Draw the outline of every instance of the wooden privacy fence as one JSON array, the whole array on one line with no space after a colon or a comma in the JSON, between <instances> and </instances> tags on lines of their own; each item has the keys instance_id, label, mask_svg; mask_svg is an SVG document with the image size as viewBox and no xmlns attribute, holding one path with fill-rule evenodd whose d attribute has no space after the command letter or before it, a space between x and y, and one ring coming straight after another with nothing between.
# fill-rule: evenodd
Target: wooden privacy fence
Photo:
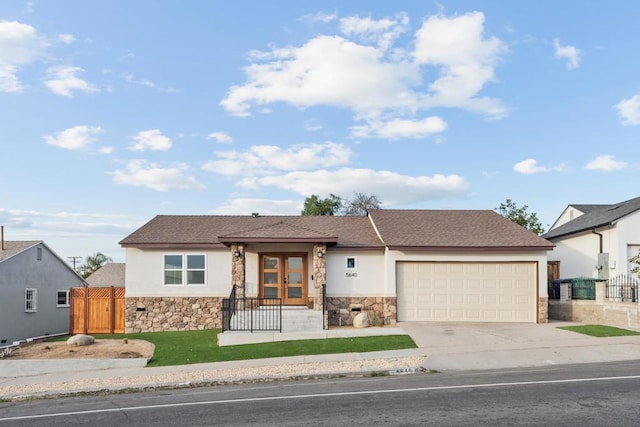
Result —
<instances>
[{"instance_id":1,"label":"wooden privacy fence","mask_svg":"<svg viewBox=\"0 0 640 427\"><path fill-rule=\"evenodd\" d=\"M79 287L70 289L70 334L105 334L124 333L124 302L125 288L121 287Z\"/></svg>"}]
</instances>

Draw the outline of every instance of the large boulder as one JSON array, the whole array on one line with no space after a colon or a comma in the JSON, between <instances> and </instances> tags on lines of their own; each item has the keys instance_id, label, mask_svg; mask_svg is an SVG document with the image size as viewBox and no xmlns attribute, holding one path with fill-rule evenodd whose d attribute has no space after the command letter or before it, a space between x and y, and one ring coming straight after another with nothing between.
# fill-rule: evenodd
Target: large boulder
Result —
<instances>
[{"instance_id":1,"label":"large boulder","mask_svg":"<svg viewBox=\"0 0 640 427\"><path fill-rule=\"evenodd\" d=\"M67 345L72 346L84 346L94 344L95 340L93 336L81 334L78 334L71 337L67 340Z\"/></svg>"},{"instance_id":2,"label":"large boulder","mask_svg":"<svg viewBox=\"0 0 640 427\"><path fill-rule=\"evenodd\" d=\"M363 312L362 312L355 316L353 320L353 326L356 328L365 328L370 326L369 321L369 319L367 313Z\"/></svg>"}]
</instances>

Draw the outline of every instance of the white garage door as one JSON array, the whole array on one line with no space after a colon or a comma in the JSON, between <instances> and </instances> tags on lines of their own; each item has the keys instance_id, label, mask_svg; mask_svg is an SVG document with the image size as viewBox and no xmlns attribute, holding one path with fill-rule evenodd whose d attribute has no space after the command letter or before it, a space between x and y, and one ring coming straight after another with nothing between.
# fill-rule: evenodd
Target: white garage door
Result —
<instances>
[{"instance_id":1,"label":"white garage door","mask_svg":"<svg viewBox=\"0 0 640 427\"><path fill-rule=\"evenodd\" d=\"M396 268L397 292L397 315L399 321L456 321L479 322L536 322L537 264L532 262L522 263L457 263L435 262L398 262Z\"/></svg>"}]
</instances>

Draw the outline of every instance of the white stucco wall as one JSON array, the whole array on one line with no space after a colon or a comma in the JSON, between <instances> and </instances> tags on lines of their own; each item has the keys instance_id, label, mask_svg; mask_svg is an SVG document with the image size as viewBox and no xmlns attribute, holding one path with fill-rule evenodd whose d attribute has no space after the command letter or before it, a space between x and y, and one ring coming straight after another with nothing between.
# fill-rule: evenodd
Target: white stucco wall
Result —
<instances>
[{"instance_id":1,"label":"white stucco wall","mask_svg":"<svg viewBox=\"0 0 640 427\"><path fill-rule=\"evenodd\" d=\"M329 251L326 258L327 292L327 296L331 297L362 296L372 297L395 296L395 289L393 293L387 293L384 284L384 253L381 251ZM346 263L347 258L355 258L356 262L356 269L346 269Z\"/></svg>"},{"instance_id":2,"label":"white stucco wall","mask_svg":"<svg viewBox=\"0 0 640 427\"><path fill-rule=\"evenodd\" d=\"M420 261L443 262L538 262L538 294L543 297L548 295L547 282L547 252L514 252L496 253L492 252L480 253L459 253L455 252L447 253L413 252L408 252L393 250L387 250L385 264L385 292L389 295L396 295L396 263L399 261Z\"/></svg>"},{"instance_id":3,"label":"white stucco wall","mask_svg":"<svg viewBox=\"0 0 640 427\"><path fill-rule=\"evenodd\" d=\"M549 261L560 261L560 276L562 279L580 277L597 277L597 273L596 266L598 258L599 248L599 236L590 232L586 232L570 238L559 240L551 240L557 246L549 255ZM611 230L603 230L598 232L603 235L603 252L610 252Z\"/></svg>"},{"instance_id":4,"label":"white stucco wall","mask_svg":"<svg viewBox=\"0 0 640 427\"><path fill-rule=\"evenodd\" d=\"M587 231L578 235L559 240L552 240L558 247L549 255L549 260L560 261L560 270L561 278L586 277L597 277L596 266L600 249L599 244L599 236ZM622 274L629 274L631 266L628 260L631 254L635 254L640 246L640 212L623 218L613 227L596 229L596 231L603 235L603 242L602 251L609 254L609 278Z\"/></svg>"},{"instance_id":5,"label":"white stucco wall","mask_svg":"<svg viewBox=\"0 0 640 427\"><path fill-rule=\"evenodd\" d=\"M616 224L617 234L617 238L612 249L612 255L615 249L615 258L610 256L610 260L612 259L616 261L615 269L611 275L625 274L629 274L632 266L627 260L632 256L638 253L640 246L640 212L635 213L625 217Z\"/></svg>"},{"instance_id":6,"label":"white stucco wall","mask_svg":"<svg viewBox=\"0 0 640 427\"><path fill-rule=\"evenodd\" d=\"M125 293L126 297L154 297L165 296L169 297L184 296L207 296L228 297L231 287L232 280L231 275L231 251L227 248L208 250L142 250L134 248L126 248ZM204 254L206 258L206 266L205 285L164 285L164 254Z\"/></svg>"},{"instance_id":7,"label":"white stucco wall","mask_svg":"<svg viewBox=\"0 0 640 427\"><path fill-rule=\"evenodd\" d=\"M583 215L583 212L571 206L568 206L559 217L552 226L549 231L559 227L564 224Z\"/></svg>"}]
</instances>

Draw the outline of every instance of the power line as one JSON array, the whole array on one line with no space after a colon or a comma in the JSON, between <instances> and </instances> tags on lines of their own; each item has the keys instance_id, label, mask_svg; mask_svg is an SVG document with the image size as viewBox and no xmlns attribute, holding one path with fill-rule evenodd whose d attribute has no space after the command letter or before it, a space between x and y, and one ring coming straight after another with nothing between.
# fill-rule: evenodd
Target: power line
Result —
<instances>
[{"instance_id":1,"label":"power line","mask_svg":"<svg viewBox=\"0 0 640 427\"><path fill-rule=\"evenodd\" d=\"M74 271L78 271L76 269L77 260L84 258L81 256L70 256L66 258L70 259L69 260L73 265L73 267Z\"/></svg>"}]
</instances>

